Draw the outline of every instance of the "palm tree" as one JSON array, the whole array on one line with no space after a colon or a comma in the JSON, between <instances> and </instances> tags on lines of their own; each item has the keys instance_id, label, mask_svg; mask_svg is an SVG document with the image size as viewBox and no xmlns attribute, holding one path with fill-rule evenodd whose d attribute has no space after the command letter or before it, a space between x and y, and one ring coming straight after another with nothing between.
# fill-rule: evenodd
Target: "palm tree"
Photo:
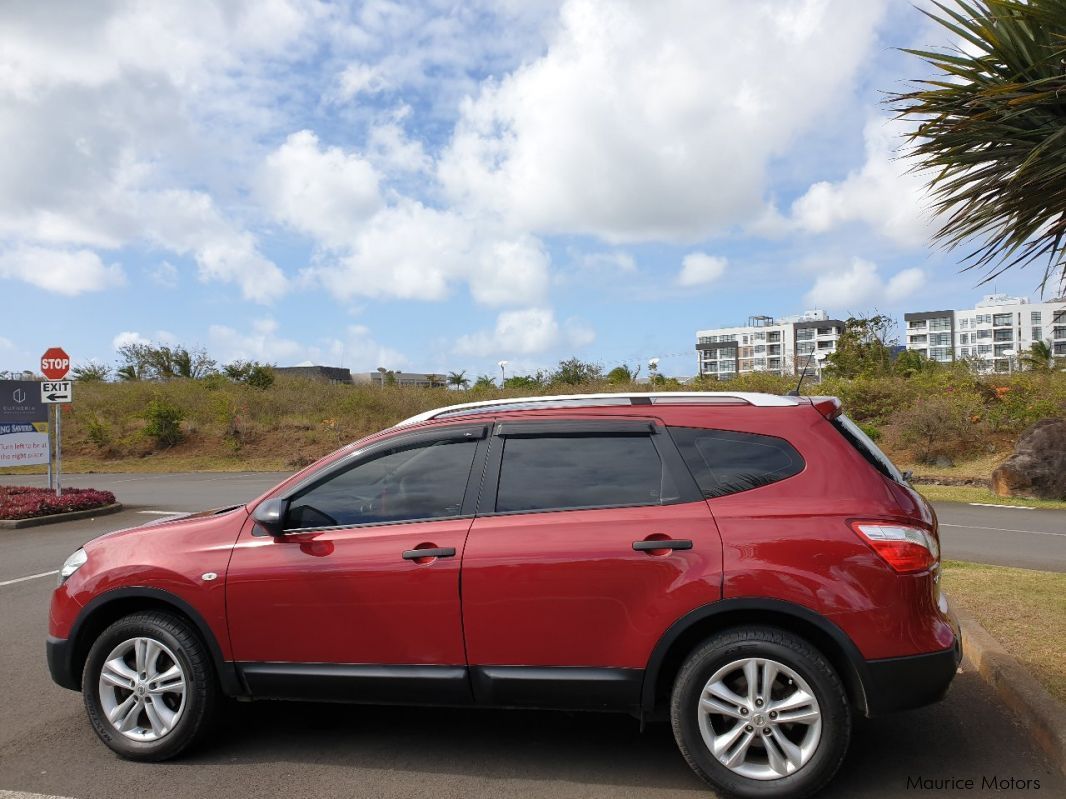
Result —
<instances>
[{"instance_id":1,"label":"palm tree","mask_svg":"<svg viewBox=\"0 0 1066 799\"><path fill-rule=\"evenodd\" d=\"M465 376L467 371L463 370L458 372L450 372L447 377L448 384L459 390L466 390L470 385L470 380Z\"/></svg>"},{"instance_id":2,"label":"palm tree","mask_svg":"<svg viewBox=\"0 0 1066 799\"><path fill-rule=\"evenodd\" d=\"M445 384L443 375L432 373L425 375L430 388L436 388L441 387Z\"/></svg>"},{"instance_id":3,"label":"palm tree","mask_svg":"<svg viewBox=\"0 0 1066 799\"><path fill-rule=\"evenodd\" d=\"M928 174L933 207L943 223L934 237L949 248L968 243L976 247L967 257L967 269L977 268L986 272L985 283L1011 268L1039 261L1043 264L1042 289L1054 278L1066 283L1066 86L1066 0L957 0L935 3L940 12L925 12L961 42L961 47L941 52L906 50L931 65L934 75L918 81L914 90L890 97L901 118L914 120L918 126L909 134L916 171Z\"/></svg>"},{"instance_id":4,"label":"palm tree","mask_svg":"<svg viewBox=\"0 0 1066 799\"><path fill-rule=\"evenodd\" d=\"M1023 366L1034 371L1045 372L1051 371L1054 367L1055 361L1052 349L1049 343L1045 341L1036 341L1032 343L1029 351L1023 354L1020 359Z\"/></svg>"}]
</instances>

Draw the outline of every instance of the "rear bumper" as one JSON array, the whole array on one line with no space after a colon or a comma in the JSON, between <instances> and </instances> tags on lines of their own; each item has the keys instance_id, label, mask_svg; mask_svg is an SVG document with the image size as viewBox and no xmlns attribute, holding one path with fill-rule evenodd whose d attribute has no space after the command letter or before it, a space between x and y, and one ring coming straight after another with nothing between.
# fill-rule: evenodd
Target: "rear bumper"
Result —
<instances>
[{"instance_id":1,"label":"rear bumper","mask_svg":"<svg viewBox=\"0 0 1066 799\"><path fill-rule=\"evenodd\" d=\"M54 682L62 687L74 690L80 690L79 682L73 672L72 647L69 640L49 636L46 640L46 655L49 671Z\"/></svg>"},{"instance_id":2,"label":"rear bumper","mask_svg":"<svg viewBox=\"0 0 1066 799\"><path fill-rule=\"evenodd\" d=\"M867 715L874 716L921 707L941 700L946 693L962 659L962 645L961 636L956 625L953 645L944 651L912 656L866 661L866 679L864 683L867 706Z\"/></svg>"}]
</instances>

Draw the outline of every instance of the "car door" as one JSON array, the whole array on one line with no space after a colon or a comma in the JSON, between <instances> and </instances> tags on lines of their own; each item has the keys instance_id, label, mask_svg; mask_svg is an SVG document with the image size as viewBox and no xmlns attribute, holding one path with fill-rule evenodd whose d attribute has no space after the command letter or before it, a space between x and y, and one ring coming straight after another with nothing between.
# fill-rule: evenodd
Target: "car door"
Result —
<instances>
[{"instance_id":1,"label":"car door","mask_svg":"<svg viewBox=\"0 0 1066 799\"><path fill-rule=\"evenodd\" d=\"M599 706L636 704L644 669L654 646L669 626L688 611L720 598L721 542L711 513L663 427L649 419L502 421L494 426L479 513L471 528L463 561L463 611L468 657L477 701L493 704Z\"/></svg>"},{"instance_id":2,"label":"car door","mask_svg":"<svg viewBox=\"0 0 1066 799\"><path fill-rule=\"evenodd\" d=\"M287 491L284 535L271 536L250 522L235 546L227 576L227 612L233 653L253 693L262 696L457 702L469 698L459 599L459 568L474 506L486 427L468 425L396 436L355 454Z\"/></svg>"}]
</instances>

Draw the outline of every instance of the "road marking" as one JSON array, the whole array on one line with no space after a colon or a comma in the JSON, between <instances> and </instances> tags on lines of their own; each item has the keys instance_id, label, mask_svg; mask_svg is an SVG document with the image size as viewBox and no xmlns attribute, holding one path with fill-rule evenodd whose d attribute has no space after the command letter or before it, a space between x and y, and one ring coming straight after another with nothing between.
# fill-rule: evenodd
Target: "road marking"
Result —
<instances>
[{"instance_id":1,"label":"road marking","mask_svg":"<svg viewBox=\"0 0 1066 799\"><path fill-rule=\"evenodd\" d=\"M966 529L977 529L995 531L1025 533L1030 534L1062 537L1066 537L1066 533L1062 533L1043 531L1037 531L1016 529L987 527L971 525L965 525L941 523L939 527L950 527Z\"/></svg>"},{"instance_id":2,"label":"road marking","mask_svg":"<svg viewBox=\"0 0 1066 799\"><path fill-rule=\"evenodd\" d=\"M53 576L59 573L59 570L54 570L46 572L13 579L5 581L0 581L0 587L6 586L40 578L44 577Z\"/></svg>"},{"instance_id":3,"label":"road marking","mask_svg":"<svg viewBox=\"0 0 1066 799\"><path fill-rule=\"evenodd\" d=\"M0 799L66 799L61 797L16 791L0 790Z\"/></svg>"},{"instance_id":4,"label":"road marking","mask_svg":"<svg viewBox=\"0 0 1066 799\"><path fill-rule=\"evenodd\" d=\"M1024 506L1014 506L1001 504L991 503L970 502L969 504L973 506L990 507L1023 510L1032 510L1035 508Z\"/></svg>"},{"instance_id":5,"label":"road marking","mask_svg":"<svg viewBox=\"0 0 1066 799\"><path fill-rule=\"evenodd\" d=\"M182 511L171 511L151 510L146 511L139 511L138 514L153 515L179 515L186 512Z\"/></svg>"}]
</instances>

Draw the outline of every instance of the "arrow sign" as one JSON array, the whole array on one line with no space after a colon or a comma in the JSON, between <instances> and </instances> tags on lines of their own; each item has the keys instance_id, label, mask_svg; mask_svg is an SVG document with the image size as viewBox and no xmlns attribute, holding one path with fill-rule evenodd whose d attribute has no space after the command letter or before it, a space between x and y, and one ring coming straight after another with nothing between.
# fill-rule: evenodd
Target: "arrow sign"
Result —
<instances>
[{"instance_id":1,"label":"arrow sign","mask_svg":"<svg viewBox=\"0 0 1066 799\"><path fill-rule=\"evenodd\" d=\"M72 402L72 381L43 381L41 384L41 402L48 404L68 403Z\"/></svg>"}]
</instances>

